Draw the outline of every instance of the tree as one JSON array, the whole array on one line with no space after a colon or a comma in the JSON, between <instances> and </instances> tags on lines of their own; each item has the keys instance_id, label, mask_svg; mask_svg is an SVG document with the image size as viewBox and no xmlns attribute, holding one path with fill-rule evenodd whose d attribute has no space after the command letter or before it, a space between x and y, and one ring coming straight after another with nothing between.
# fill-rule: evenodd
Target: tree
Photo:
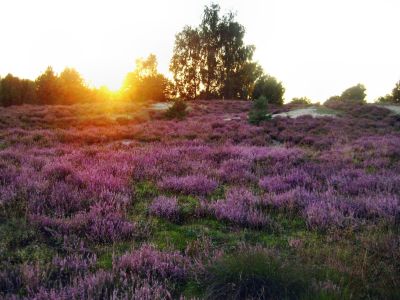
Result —
<instances>
[{"instance_id":1,"label":"tree","mask_svg":"<svg viewBox=\"0 0 400 300\"><path fill-rule=\"evenodd\" d=\"M26 104L36 104L37 102L36 85L34 81L27 79L21 79L20 82L21 103Z\"/></svg>"},{"instance_id":2,"label":"tree","mask_svg":"<svg viewBox=\"0 0 400 300\"><path fill-rule=\"evenodd\" d=\"M183 98L194 99L201 97L206 99L217 98L224 98L233 99L237 98L248 99L252 93L254 82L263 74L260 66L252 61L255 46L246 46L243 41L245 30L243 26L235 21L235 16L232 12L221 17L219 5L214 4L205 7L200 25L196 28L187 26L176 36L173 56L170 65L170 69L174 76L178 96Z\"/></svg>"},{"instance_id":3,"label":"tree","mask_svg":"<svg viewBox=\"0 0 400 300\"><path fill-rule=\"evenodd\" d=\"M20 90L20 81L18 77L14 77L12 74L8 74L5 78L1 80L1 94L0 99L2 107L3 106L7 106L19 104L22 104L22 102Z\"/></svg>"},{"instance_id":4,"label":"tree","mask_svg":"<svg viewBox=\"0 0 400 300\"><path fill-rule=\"evenodd\" d=\"M38 77L35 82L36 84L36 89L38 100L40 104L60 104L61 96L61 89L59 79L57 75L54 72L50 65L45 71L45 72Z\"/></svg>"},{"instance_id":5,"label":"tree","mask_svg":"<svg viewBox=\"0 0 400 300\"><path fill-rule=\"evenodd\" d=\"M362 102L361 103L365 102L366 92L365 94L366 89L364 85L360 84L358 84L356 85L351 87L342 92L341 97L340 95L341 100L346 101Z\"/></svg>"},{"instance_id":6,"label":"tree","mask_svg":"<svg viewBox=\"0 0 400 300\"><path fill-rule=\"evenodd\" d=\"M12 75L13 74L8 74L6 77L0 80L0 104L3 106L16 105L25 104L23 103L31 104L36 103L36 99L35 84L33 81L26 79L21 79Z\"/></svg>"},{"instance_id":7,"label":"tree","mask_svg":"<svg viewBox=\"0 0 400 300\"><path fill-rule=\"evenodd\" d=\"M392 101L395 103L400 103L400 81L398 81L395 85L395 86L392 91Z\"/></svg>"},{"instance_id":8,"label":"tree","mask_svg":"<svg viewBox=\"0 0 400 300\"><path fill-rule=\"evenodd\" d=\"M175 44L173 54L170 65L170 70L173 74L175 83L176 95L183 98L192 100L197 98L200 94L200 85L202 80L201 67L201 52L202 50L200 34L198 29L194 29L190 26L186 26L183 31L177 34L175 40Z\"/></svg>"},{"instance_id":9,"label":"tree","mask_svg":"<svg viewBox=\"0 0 400 300\"><path fill-rule=\"evenodd\" d=\"M79 102L84 102L88 100L89 94L89 90L84 81L81 75L75 69L71 68L65 68L60 74L58 79L60 91L60 98L58 102L64 104L73 104Z\"/></svg>"},{"instance_id":10,"label":"tree","mask_svg":"<svg viewBox=\"0 0 400 300\"><path fill-rule=\"evenodd\" d=\"M252 61L253 56L255 49L254 45L246 46L243 41L245 30L243 26L234 20L235 15L230 13L222 17L219 26L219 35L221 54L221 82L220 93L224 98L233 99L237 98L246 99L248 98L254 85L254 83L262 74L262 70L260 66Z\"/></svg>"},{"instance_id":11,"label":"tree","mask_svg":"<svg viewBox=\"0 0 400 300\"><path fill-rule=\"evenodd\" d=\"M219 15L220 9L219 5L213 3L210 7L206 6L203 13L203 17L199 29L201 40L201 71L202 83L205 88L204 94L206 99L209 99L218 96L221 83L220 76L221 78L220 70L222 61L220 57L221 53L220 30L220 22L221 20Z\"/></svg>"},{"instance_id":12,"label":"tree","mask_svg":"<svg viewBox=\"0 0 400 300\"><path fill-rule=\"evenodd\" d=\"M257 99L263 96L268 100L268 103L282 105L283 103L283 96L285 92L285 89L280 81L279 83L276 78L269 75L263 75L260 79L259 78L255 84L253 95L253 99Z\"/></svg>"},{"instance_id":13,"label":"tree","mask_svg":"<svg viewBox=\"0 0 400 300\"><path fill-rule=\"evenodd\" d=\"M130 100L141 101L147 100L162 101L166 100L166 92L168 81L164 75L158 73L157 68L157 59L154 54L150 54L146 59L140 58L136 60L136 67L134 71L127 74L122 89L124 93Z\"/></svg>"}]
</instances>

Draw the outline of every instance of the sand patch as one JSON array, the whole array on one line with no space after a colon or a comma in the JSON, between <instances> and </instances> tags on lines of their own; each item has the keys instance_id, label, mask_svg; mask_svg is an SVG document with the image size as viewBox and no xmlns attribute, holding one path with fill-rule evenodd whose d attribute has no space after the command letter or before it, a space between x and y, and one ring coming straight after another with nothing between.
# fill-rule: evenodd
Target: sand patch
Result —
<instances>
[{"instance_id":1,"label":"sand patch","mask_svg":"<svg viewBox=\"0 0 400 300\"><path fill-rule=\"evenodd\" d=\"M149 109L153 110L162 111L167 110L174 104L170 102L158 102L160 103L155 103L150 106Z\"/></svg>"},{"instance_id":2,"label":"sand patch","mask_svg":"<svg viewBox=\"0 0 400 300\"><path fill-rule=\"evenodd\" d=\"M336 117L336 115L332 112L333 113L322 111L317 108L303 108L301 109L297 109L290 111L276 114L272 115L272 118L279 117L283 117L296 118L302 116L309 115L315 118L320 117Z\"/></svg>"},{"instance_id":3,"label":"sand patch","mask_svg":"<svg viewBox=\"0 0 400 300\"><path fill-rule=\"evenodd\" d=\"M400 106L396 105L384 105L382 106L388 109L397 114L400 114Z\"/></svg>"}]
</instances>

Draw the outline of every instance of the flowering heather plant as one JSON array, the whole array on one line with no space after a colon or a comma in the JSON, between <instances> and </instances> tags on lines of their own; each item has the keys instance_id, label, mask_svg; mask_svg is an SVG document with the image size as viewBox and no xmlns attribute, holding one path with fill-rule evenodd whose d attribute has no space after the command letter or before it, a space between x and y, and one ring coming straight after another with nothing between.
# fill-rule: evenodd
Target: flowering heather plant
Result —
<instances>
[{"instance_id":1,"label":"flowering heather plant","mask_svg":"<svg viewBox=\"0 0 400 300\"><path fill-rule=\"evenodd\" d=\"M88 219L86 235L89 239L93 241L102 242L112 242L129 238L134 234L135 225L129 222L124 220L121 213L117 212L113 212L113 208L112 204L108 206L104 204L100 205L93 206L87 215L87 221Z\"/></svg>"},{"instance_id":2,"label":"flowering heather plant","mask_svg":"<svg viewBox=\"0 0 400 300\"><path fill-rule=\"evenodd\" d=\"M302 170L298 169L292 169L288 174L280 175L273 175L264 177L260 179L259 184L260 187L269 192L276 193L281 193L298 187L301 188L306 188L312 190L315 185L309 174Z\"/></svg>"},{"instance_id":3,"label":"flowering heather plant","mask_svg":"<svg viewBox=\"0 0 400 300\"><path fill-rule=\"evenodd\" d=\"M257 197L248 190L244 188L233 188L228 191L225 199L216 201L216 202L210 204L210 209L217 219L224 220L244 226L259 228L267 226L270 223L267 216L261 211L256 208L256 207L260 202L259 198Z\"/></svg>"},{"instance_id":4,"label":"flowering heather plant","mask_svg":"<svg viewBox=\"0 0 400 300\"><path fill-rule=\"evenodd\" d=\"M130 274L136 274L145 278L154 277L162 279L167 279L184 280L187 275L187 270L189 262L184 256L177 252L160 252L150 245L143 245L140 249L132 251L133 252L124 255L116 261L114 268L116 272L124 272Z\"/></svg>"},{"instance_id":5,"label":"flowering heather plant","mask_svg":"<svg viewBox=\"0 0 400 300\"><path fill-rule=\"evenodd\" d=\"M340 203L340 200L336 199L324 199L324 201L318 201L309 203L304 210L304 214L307 221L308 226L312 228L316 228L324 230L330 227L343 227L354 222L354 212L349 206L344 203Z\"/></svg>"},{"instance_id":6,"label":"flowering heather plant","mask_svg":"<svg viewBox=\"0 0 400 300\"><path fill-rule=\"evenodd\" d=\"M223 182L233 184L241 184L249 182L252 182L256 180L256 176L251 172L251 167L252 163L248 160L238 159L240 160L234 159L230 159L222 162L220 169L218 171L220 177Z\"/></svg>"},{"instance_id":7,"label":"flowering heather plant","mask_svg":"<svg viewBox=\"0 0 400 300\"><path fill-rule=\"evenodd\" d=\"M259 184L260 187L269 192L278 193L284 192L290 189L291 187L290 183L285 182L284 178L281 176L267 176L260 179Z\"/></svg>"},{"instance_id":8,"label":"flowering heather plant","mask_svg":"<svg viewBox=\"0 0 400 300\"><path fill-rule=\"evenodd\" d=\"M130 237L134 234L135 225L134 224L124 220L121 213L114 211L112 206L108 206L98 204L92 207L88 213L79 213L71 218L54 218L38 214L34 214L30 215L30 222L35 225L40 229L46 232L53 234L54 232L60 235L66 235L75 234L81 237L84 237L94 242L100 242L104 243L113 242L126 239Z\"/></svg>"},{"instance_id":9,"label":"flowering heather plant","mask_svg":"<svg viewBox=\"0 0 400 300\"><path fill-rule=\"evenodd\" d=\"M318 194L315 194L304 189L304 188L300 187L293 189L283 193L275 194L269 194L264 196L262 200L263 205L270 206L274 207L278 209L290 211L300 211L311 202L314 202L319 200Z\"/></svg>"},{"instance_id":10,"label":"flowering heather plant","mask_svg":"<svg viewBox=\"0 0 400 300\"><path fill-rule=\"evenodd\" d=\"M171 221L177 221L179 218L179 208L178 201L176 197L170 197L160 196L156 198L155 198L151 204L149 208L149 211L151 215L158 216L158 217L165 218Z\"/></svg>"},{"instance_id":11,"label":"flowering heather plant","mask_svg":"<svg viewBox=\"0 0 400 300\"><path fill-rule=\"evenodd\" d=\"M189 176L178 177L174 176L166 178L159 182L158 181L158 186L162 189L185 194L191 194L203 196L210 194L217 188L218 184L215 180L207 178L206 176L198 175L187 175Z\"/></svg>"},{"instance_id":12,"label":"flowering heather plant","mask_svg":"<svg viewBox=\"0 0 400 300\"><path fill-rule=\"evenodd\" d=\"M60 257L58 256L54 257L49 267L49 270L46 276L47 286L50 282L54 282L53 286L57 285L61 285L68 284L72 281L72 279L78 276L83 276L89 272L90 270L94 268L97 262L97 258L96 255L91 255L87 257L80 255L75 255L64 257Z\"/></svg>"},{"instance_id":13,"label":"flowering heather plant","mask_svg":"<svg viewBox=\"0 0 400 300\"><path fill-rule=\"evenodd\" d=\"M397 241L396 228L400 221L400 118L366 105L361 110L348 108L355 113L343 112L335 118L275 118L259 127L247 124L246 116L251 103L243 101L196 101L190 103L191 108L186 119L179 122L164 120L117 122L111 112L98 111L100 106L25 106L0 109L0 298L55 299L169 299L179 297L179 293L194 282L200 282L210 265L215 264L218 251L228 253L227 248L240 240L263 243L264 234L255 232L273 225L268 212L284 227L292 249L302 255L305 248L317 251L318 259L331 247L335 248L329 261L306 257L310 264L331 268L339 273L341 278L355 278L350 286L345 279L343 285L348 287L352 297L395 298L398 287L396 258L397 242L369 253L361 263L359 259L365 248L378 246L382 235L390 231ZM161 228L151 227L154 237L150 236L147 217L140 202L157 196L159 192L153 184L166 194L153 200L149 207L149 214L172 220L185 218L185 222ZM160 230L182 236L178 243L169 246L181 249L192 244L184 255L177 252L162 252L146 244L152 241L165 245ZM320 230L317 235L303 234L300 239L308 246L303 249L294 237L298 237L299 217L308 225L307 230ZM329 241L322 247L315 250L328 237L326 230L334 229L345 242L332 245ZM345 251L354 251L354 260L342 257L338 260L346 269L331 263L346 245ZM123 246L143 242L146 246L118 257ZM231 234L234 229L223 222L254 229L244 230L246 236ZM113 270L101 270L111 262L102 255L109 252L113 243ZM340 234L353 224L361 229L351 235ZM344 290L341 282L325 278L315 278L316 282L333 282ZM210 200L221 191L227 191L219 200ZM212 242L194 240L202 234ZM126 118L127 111L121 108L115 111ZM238 283L242 284L243 273L237 272ZM368 239L361 248L356 240ZM178 242L175 238L170 239L166 233L167 243ZM134 213L135 222L131 222L128 214ZM149 187L141 192L140 187L148 183ZM95 263L94 252L101 258ZM318 238L309 243L310 236ZM197 220L185 217L195 215Z\"/></svg>"},{"instance_id":14,"label":"flowering heather plant","mask_svg":"<svg viewBox=\"0 0 400 300\"><path fill-rule=\"evenodd\" d=\"M372 197L362 198L360 202L364 203L366 211L367 211L368 215L374 217L374 216L382 218L387 220L393 223L398 223L400 220L400 200L398 196L394 195L390 195L380 194L382 195Z\"/></svg>"}]
</instances>

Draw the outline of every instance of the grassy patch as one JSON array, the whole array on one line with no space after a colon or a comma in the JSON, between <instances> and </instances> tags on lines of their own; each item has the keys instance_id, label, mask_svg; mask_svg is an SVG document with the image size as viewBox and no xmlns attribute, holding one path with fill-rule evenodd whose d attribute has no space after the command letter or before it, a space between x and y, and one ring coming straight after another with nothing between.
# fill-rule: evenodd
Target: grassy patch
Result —
<instances>
[{"instance_id":1,"label":"grassy patch","mask_svg":"<svg viewBox=\"0 0 400 300\"><path fill-rule=\"evenodd\" d=\"M40 234L34 229L23 219L11 218L0 223L0 265L4 262L8 262L12 264L18 264L34 262L49 262L55 253L54 249L40 240Z\"/></svg>"}]
</instances>

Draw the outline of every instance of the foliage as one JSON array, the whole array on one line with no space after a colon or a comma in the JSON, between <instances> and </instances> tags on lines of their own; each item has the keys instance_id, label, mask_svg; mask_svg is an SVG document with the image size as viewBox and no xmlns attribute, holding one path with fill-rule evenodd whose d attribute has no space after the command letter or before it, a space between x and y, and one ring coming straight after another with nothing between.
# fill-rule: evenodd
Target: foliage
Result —
<instances>
[{"instance_id":1,"label":"foliage","mask_svg":"<svg viewBox=\"0 0 400 300\"><path fill-rule=\"evenodd\" d=\"M389 104L394 102L393 99L393 98L391 94L387 94L387 95L379 97L376 101L377 103L382 104Z\"/></svg>"},{"instance_id":2,"label":"foliage","mask_svg":"<svg viewBox=\"0 0 400 300\"><path fill-rule=\"evenodd\" d=\"M365 102L366 92L365 94L366 89L364 85L360 84L358 84L356 85L351 87L342 92L341 97L340 95L341 100L346 101L351 101L358 102L362 103Z\"/></svg>"},{"instance_id":3,"label":"foliage","mask_svg":"<svg viewBox=\"0 0 400 300\"><path fill-rule=\"evenodd\" d=\"M356 85L351 87L342 92L341 96L333 96L327 99L324 103L324 105L330 108L335 109L344 109L346 110L350 108L355 105L361 105L366 103L365 99L366 95L366 90L365 86L361 84Z\"/></svg>"},{"instance_id":4,"label":"foliage","mask_svg":"<svg viewBox=\"0 0 400 300\"><path fill-rule=\"evenodd\" d=\"M63 104L72 104L86 102L90 99L90 90L86 85L82 77L75 69L71 68L65 68L59 75L60 96L59 102Z\"/></svg>"},{"instance_id":5,"label":"foliage","mask_svg":"<svg viewBox=\"0 0 400 300\"><path fill-rule=\"evenodd\" d=\"M157 59L154 54L150 54L145 60L141 58L136 60L136 67L134 71L127 74L122 89L124 95L129 99L135 101L163 101L167 100L166 98L168 81L165 76L157 72Z\"/></svg>"},{"instance_id":6,"label":"foliage","mask_svg":"<svg viewBox=\"0 0 400 300\"><path fill-rule=\"evenodd\" d=\"M179 100L174 100L173 104L168 109L165 113L165 117L169 119L183 119L187 114L187 105L183 100L177 99Z\"/></svg>"},{"instance_id":7,"label":"foliage","mask_svg":"<svg viewBox=\"0 0 400 300\"><path fill-rule=\"evenodd\" d=\"M276 78L268 75L264 75L256 81L252 95L253 99L257 99L263 96L267 99L268 103L282 105L283 103L283 97L285 90L281 82L278 82Z\"/></svg>"},{"instance_id":8,"label":"foliage","mask_svg":"<svg viewBox=\"0 0 400 300\"><path fill-rule=\"evenodd\" d=\"M199 96L201 91L200 87L201 81L201 41L200 34L198 29L187 26L175 36L175 44L173 54L170 65L170 71L174 74L175 90L177 96L187 99L195 99Z\"/></svg>"},{"instance_id":9,"label":"foliage","mask_svg":"<svg viewBox=\"0 0 400 300\"><path fill-rule=\"evenodd\" d=\"M205 7L200 25L196 28L186 26L181 32L176 35L174 51L169 70L173 72L178 96L190 99L202 98L207 99L217 98L238 99L248 99L251 95L256 79L262 75L261 67L252 61L255 46L246 46L243 41L245 30L235 19L234 14L230 13L220 17L220 7L215 4Z\"/></svg>"},{"instance_id":10,"label":"foliage","mask_svg":"<svg viewBox=\"0 0 400 300\"><path fill-rule=\"evenodd\" d=\"M262 250L254 249L244 249L239 252L231 255L225 256L215 262L208 270L207 277L205 281L207 288L207 299L221 299L225 298L234 299L298 299L307 292L307 287L305 280L306 273L301 273L301 270L292 266L284 266L277 256Z\"/></svg>"},{"instance_id":11,"label":"foliage","mask_svg":"<svg viewBox=\"0 0 400 300\"><path fill-rule=\"evenodd\" d=\"M25 79L20 79L9 74L5 77L0 79L0 105L4 106L24 104L25 103L36 103L37 100L35 88L35 84L33 81Z\"/></svg>"},{"instance_id":12,"label":"foliage","mask_svg":"<svg viewBox=\"0 0 400 300\"><path fill-rule=\"evenodd\" d=\"M377 101L379 103L384 104L389 103L399 104L400 102L400 81L398 81L393 89L391 93L384 96L378 98Z\"/></svg>"},{"instance_id":13,"label":"foliage","mask_svg":"<svg viewBox=\"0 0 400 300\"><path fill-rule=\"evenodd\" d=\"M90 100L91 94L82 77L75 69L69 68L65 68L59 76L53 71L52 67L48 67L45 72L38 77L35 82L38 100L40 104L72 104L86 102Z\"/></svg>"},{"instance_id":14,"label":"foliage","mask_svg":"<svg viewBox=\"0 0 400 300\"><path fill-rule=\"evenodd\" d=\"M149 208L150 215L151 214L160 217L165 218L171 221L177 221L179 218L179 208L178 201L176 197L170 197L160 196L156 198L155 198Z\"/></svg>"},{"instance_id":15,"label":"foliage","mask_svg":"<svg viewBox=\"0 0 400 300\"><path fill-rule=\"evenodd\" d=\"M271 119L271 115L268 112L268 101L265 96L261 96L261 97L255 100L253 100L253 104L248 117L250 124L257 125L259 125L262 121L266 121Z\"/></svg>"},{"instance_id":16,"label":"foliage","mask_svg":"<svg viewBox=\"0 0 400 300\"><path fill-rule=\"evenodd\" d=\"M35 80L38 99L40 104L59 104L60 97L61 91L60 83L57 76L53 70L53 68L49 66L43 74L42 74Z\"/></svg>"},{"instance_id":17,"label":"foliage","mask_svg":"<svg viewBox=\"0 0 400 300\"><path fill-rule=\"evenodd\" d=\"M396 103L400 103L400 81L398 81L395 85L395 86L392 91L393 102Z\"/></svg>"},{"instance_id":18,"label":"foliage","mask_svg":"<svg viewBox=\"0 0 400 300\"><path fill-rule=\"evenodd\" d=\"M296 97L292 99L289 104L300 105L309 105L311 104L311 100L310 99L306 97L303 97L297 98Z\"/></svg>"}]
</instances>

